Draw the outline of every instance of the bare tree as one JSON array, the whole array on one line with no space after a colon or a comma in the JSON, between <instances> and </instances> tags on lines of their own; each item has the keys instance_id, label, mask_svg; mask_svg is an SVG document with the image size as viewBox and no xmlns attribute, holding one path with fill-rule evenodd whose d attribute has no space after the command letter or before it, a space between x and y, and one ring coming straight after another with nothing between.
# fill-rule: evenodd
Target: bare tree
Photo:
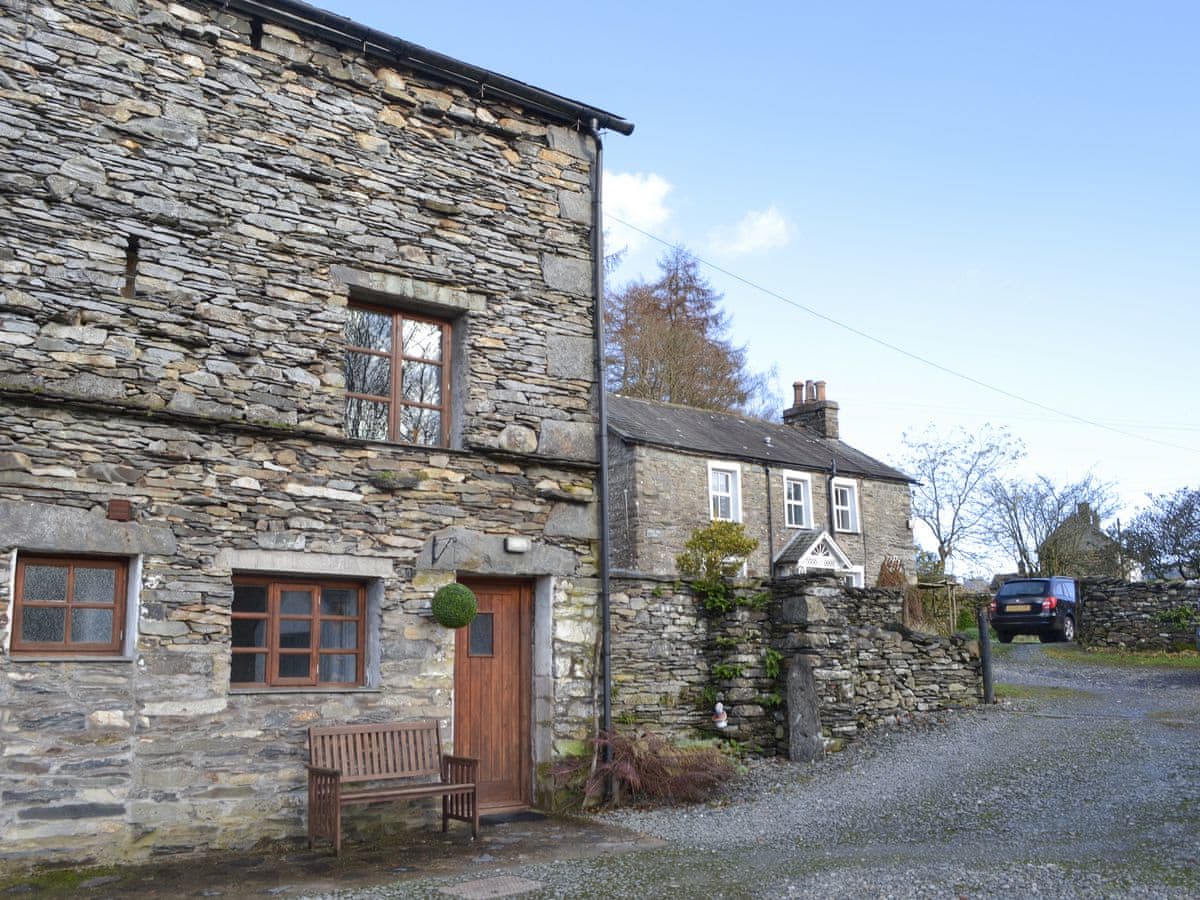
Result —
<instances>
[{"instance_id":1,"label":"bare tree","mask_svg":"<svg viewBox=\"0 0 1200 900\"><path fill-rule=\"evenodd\" d=\"M697 260L679 247L661 258L659 278L653 282L636 281L607 297L606 389L632 397L657 400L701 408L759 414L766 403L776 407L778 401L770 396L773 373L757 374L748 369L745 347L736 347L728 340L729 320L720 306L722 298L700 274Z\"/></svg>"},{"instance_id":2,"label":"bare tree","mask_svg":"<svg viewBox=\"0 0 1200 900\"><path fill-rule=\"evenodd\" d=\"M1157 578L1200 578L1200 489L1181 488L1173 494L1148 495L1151 504L1136 515L1122 535L1125 551L1130 558L1140 564L1145 575Z\"/></svg>"},{"instance_id":3,"label":"bare tree","mask_svg":"<svg viewBox=\"0 0 1200 900\"><path fill-rule=\"evenodd\" d=\"M1121 575L1118 548L1100 529L1100 522L1115 513L1117 504L1112 485L1098 480L1090 473L1080 480L1061 485L1045 475L1028 480L995 478L986 486L991 509L990 536L996 547L1015 556L1020 571L1030 574Z\"/></svg>"},{"instance_id":4,"label":"bare tree","mask_svg":"<svg viewBox=\"0 0 1200 900\"><path fill-rule=\"evenodd\" d=\"M928 527L937 543L938 572L944 574L948 558L974 560L985 552L990 523L988 485L1025 454L1023 443L1006 430L988 425L972 433L960 428L950 432L940 432L931 426L918 435L905 433L902 437L906 452L900 467L917 481L912 490L913 516Z\"/></svg>"}]
</instances>

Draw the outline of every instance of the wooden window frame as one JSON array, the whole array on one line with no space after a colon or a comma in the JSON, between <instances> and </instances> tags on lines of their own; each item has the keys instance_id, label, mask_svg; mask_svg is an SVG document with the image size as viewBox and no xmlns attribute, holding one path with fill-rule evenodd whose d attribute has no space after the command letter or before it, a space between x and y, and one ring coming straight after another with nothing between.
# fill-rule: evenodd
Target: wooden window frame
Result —
<instances>
[{"instance_id":1,"label":"wooden window frame","mask_svg":"<svg viewBox=\"0 0 1200 900\"><path fill-rule=\"evenodd\" d=\"M240 586L260 586L266 588L268 610L264 613L231 612L231 623L238 621L264 621L266 625L266 644L264 648L231 646L231 655L252 655L265 657L263 681L233 681L232 667L230 675L230 689L317 688L358 688L366 684L366 630L368 597L365 582L335 579L315 579L300 577L235 576L233 580L234 589ZM358 591L357 616L324 615L321 611L321 593L326 588ZM321 627L323 622L357 622L356 648L321 648ZM348 682L320 681L320 659L322 655L355 656L355 680ZM306 652L280 647L280 624L284 621L309 621L311 640ZM283 591L312 589L315 597L310 615L282 614L280 607ZM278 675L280 656L309 656L309 677L291 678Z\"/></svg>"},{"instance_id":2,"label":"wooden window frame","mask_svg":"<svg viewBox=\"0 0 1200 900\"><path fill-rule=\"evenodd\" d=\"M707 473L709 508L710 521L729 521L737 523L741 522L740 465L710 462L707 465ZM716 491L713 486L713 474L718 471L731 476L730 483L730 489L728 493ZM730 516L726 518L718 515L718 505L714 501L724 497L729 497Z\"/></svg>"},{"instance_id":3,"label":"wooden window frame","mask_svg":"<svg viewBox=\"0 0 1200 900\"><path fill-rule=\"evenodd\" d=\"M849 479L841 479L836 478L832 481L831 491L834 531L842 533L860 533L859 514L859 495L857 482ZM848 503L842 504L838 502L838 489L845 489L848 493ZM839 513L845 511L848 522L847 527L840 527L839 522Z\"/></svg>"},{"instance_id":4,"label":"wooden window frame","mask_svg":"<svg viewBox=\"0 0 1200 900\"><path fill-rule=\"evenodd\" d=\"M13 616L10 651L15 655L68 655L72 656L117 655L123 654L128 601L128 560L124 558L18 553L13 599ZM25 600L26 567L30 565L45 565L67 567L66 598L61 602L55 601ZM75 609L107 609L113 609L112 641L106 643L86 642L72 642L71 637L71 612ZM50 642L22 641L22 633L26 608L65 609L64 637L62 641ZM112 605L96 602L76 601L73 597L76 571L82 568L112 569L115 573L113 601Z\"/></svg>"},{"instance_id":5,"label":"wooden window frame","mask_svg":"<svg viewBox=\"0 0 1200 900\"><path fill-rule=\"evenodd\" d=\"M784 471L783 476L784 496L785 527L798 529L803 528L811 529L813 525L812 482L811 475L793 471ZM790 486L794 483L803 485L803 499L799 501L793 500L789 495ZM793 513L798 507L801 513L800 522L793 522Z\"/></svg>"},{"instance_id":6,"label":"wooden window frame","mask_svg":"<svg viewBox=\"0 0 1200 900\"><path fill-rule=\"evenodd\" d=\"M435 316L416 314L399 308L352 300L349 304L349 310L361 310L391 317L391 347L387 352L346 343L345 352L387 358L390 369L390 390L387 396L346 391L347 404L351 399L387 404L388 409L387 440L400 443L417 443L423 446L448 446L450 430L450 378L451 374L452 324L449 320ZM430 404L407 401L403 395L403 373L406 362L438 366L441 370L439 404ZM437 411L440 417L439 443L426 445L408 439L399 433L401 409L404 407ZM402 344L403 324L407 321L437 325L441 331L441 360L407 355Z\"/></svg>"}]
</instances>

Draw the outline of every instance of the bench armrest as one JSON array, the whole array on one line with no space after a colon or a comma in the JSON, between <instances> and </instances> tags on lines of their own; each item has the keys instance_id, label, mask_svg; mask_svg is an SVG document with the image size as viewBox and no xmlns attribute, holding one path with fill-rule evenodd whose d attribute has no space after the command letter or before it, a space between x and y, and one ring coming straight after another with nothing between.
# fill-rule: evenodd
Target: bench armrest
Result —
<instances>
[{"instance_id":1,"label":"bench armrest","mask_svg":"<svg viewBox=\"0 0 1200 900\"><path fill-rule=\"evenodd\" d=\"M306 768L311 775L340 777L341 773L341 769L314 766L310 764L306 764Z\"/></svg>"},{"instance_id":2,"label":"bench armrest","mask_svg":"<svg viewBox=\"0 0 1200 900\"><path fill-rule=\"evenodd\" d=\"M451 755L442 755L442 779L444 783L473 783L477 781L479 761L473 758Z\"/></svg>"}]
</instances>

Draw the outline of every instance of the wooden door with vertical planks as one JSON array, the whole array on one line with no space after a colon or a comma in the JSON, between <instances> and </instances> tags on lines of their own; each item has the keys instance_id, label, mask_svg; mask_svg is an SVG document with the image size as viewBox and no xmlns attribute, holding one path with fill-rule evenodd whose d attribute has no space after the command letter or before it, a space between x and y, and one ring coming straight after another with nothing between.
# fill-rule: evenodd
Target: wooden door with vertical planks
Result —
<instances>
[{"instance_id":1,"label":"wooden door with vertical planks","mask_svg":"<svg viewBox=\"0 0 1200 900\"><path fill-rule=\"evenodd\" d=\"M479 610L473 623L457 631L455 653L455 753L480 759L478 795L481 810L496 811L529 807L532 798L531 705L532 613L532 587L528 582L465 578L461 581L476 594Z\"/></svg>"}]
</instances>

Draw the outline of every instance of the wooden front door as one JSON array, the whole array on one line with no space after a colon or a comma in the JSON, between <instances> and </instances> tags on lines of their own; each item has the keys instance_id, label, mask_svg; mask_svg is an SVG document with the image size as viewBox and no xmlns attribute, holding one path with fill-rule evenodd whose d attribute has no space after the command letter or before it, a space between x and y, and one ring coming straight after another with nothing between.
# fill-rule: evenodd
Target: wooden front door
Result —
<instances>
[{"instance_id":1,"label":"wooden front door","mask_svg":"<svg viewBox=\"0 0 1200 900\"><path fill-rule=\"evenodd\" d=\"M471 624L457 631L455 654L455 753L480 759L478 794L480 808L492 811L529 807L531 800L531 724L532 590L529 583L502 580L462 579L478 598L478 614Z\"/></svg>"}]
</instances>

